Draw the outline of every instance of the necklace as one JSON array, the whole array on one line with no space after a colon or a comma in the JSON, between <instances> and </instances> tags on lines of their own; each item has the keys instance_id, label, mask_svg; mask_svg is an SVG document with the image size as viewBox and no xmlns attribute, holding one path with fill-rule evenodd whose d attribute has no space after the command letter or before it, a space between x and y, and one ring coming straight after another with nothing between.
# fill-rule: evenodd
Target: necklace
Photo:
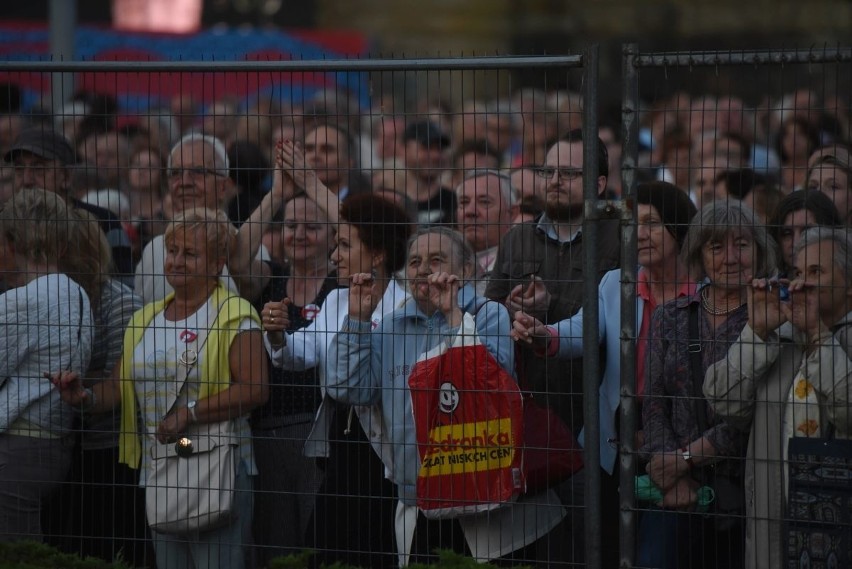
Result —
<instances>
[{"instance_id":1,"label":"necklace","mask_svg":"<svg viewBox=\"0 0 852 569\"><path fill-rule=\"evenodd\" d=\"M701 293L701 302L704 310L712 315L717 316L725 315L729 314L743 306L746 303L742 302L735 306L727 306L724 308L719 308L709 302L707 294L708 289L704 288Z\"/></svg>"}]
</instances>

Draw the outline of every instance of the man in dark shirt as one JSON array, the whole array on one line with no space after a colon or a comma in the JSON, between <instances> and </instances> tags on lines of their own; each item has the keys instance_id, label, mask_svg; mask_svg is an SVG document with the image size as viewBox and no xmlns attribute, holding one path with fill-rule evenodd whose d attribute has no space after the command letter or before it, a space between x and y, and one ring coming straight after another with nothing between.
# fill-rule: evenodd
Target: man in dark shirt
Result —
<instances>
[{"instance_id":1,"label":"man in dark shirt","mask_svg":"<svg viewBox=\"0 0 852 569\"><path fill-rule=\"evenodd\" d=\"M48 127L34 127L21 132L4 157L5 161L13 163L15 176L14 190L23 189L40 188L61 194L71 206L87 211L97 218L112 250L114 269L113 276L129 286L133 285L134 266L132 257L131 242L119 219L111 212L103 208L81 202L68 194L71 176L70 168L76 161L74 150L66 138Z\"/></svg>"},{"instance_id":2,"label":"man in dark shirt","mask_svg":"<svg viewBox=\"0 0 852 569\"><path fill-rule=\"evenodd\" d=\"M430 121L420 121L409 124L403 134L405 165L417 181L415 192L408 188L405 192L416 201L418 213L418 223L421 227L431 225L449 225L454 223L457 205L456 192L441 185L441 177L446 169L446 152L450 144L450 138L442 131L438 125Z\"/></svg>"},{"instance_id":3,"label":"man in dark shirt","mask_svg":"<svg viewBox=\"0 0 852 569\"><path fill-rule=\"evenodd\" d=\"M534 222L515 225L502 240L493 271L486 290L486 296L505 303L511 314L521 309L548 324L570 317L582 307L584 278L598 278L619 265L620 247L618 221L602 222L599 228L598 275L583 275L584 244L582 232L583 216L583 151L582 132L576 129L557 142L548 150L545 165L536 172L547 183L545 211ZM528 347L523 347L521 356L520 367L528 388L548 395L550 404L577 433L582 426L582 361L572 361L566 378L565 361L537 358ZM604 146L600 145L598 188L602 193L605 189L608 171Z\"/></svg>"},{"instance_id":4,"label":"man in dark shirt","mask_svg":"<svg viewBox=\"0 0 852 569\"><path fill-rule=\"evenodd\" d=\"M503 237L485 293L487 297L504 303L512 315L520 309L549 325L574 315L582 306L584 278L600 279L604 273L619 266L620 258L619 221L603 221L598 227L599 233L597 275L583 274L584 244L582 231L584 206L583 195L583 132L575 129L552 145L547 152L544 166L535 171L546 185L545 210L535 221L516 225ZM528 345L521 343L515 362L522 387L550 406L575 433L579 434L583 425L583 367L581 358L573 360L545 359L536 355ZM571 514L565 519L571 539L565 544L574 550L555 554L574 562L583 561L584 474L580 473L556 488L562 502L571 507ZM600 196L607 189L608 161L604 145L599 140L597 188ZM613 536L605 533L609 549L618 552L618 547L611 547L613 541L617 543L617 508L604 502L604 522L615 528ZM617 478L603 479L606 473L601 471L604 497L613 500L617 495Z\"/></svg>"}]
</instances>

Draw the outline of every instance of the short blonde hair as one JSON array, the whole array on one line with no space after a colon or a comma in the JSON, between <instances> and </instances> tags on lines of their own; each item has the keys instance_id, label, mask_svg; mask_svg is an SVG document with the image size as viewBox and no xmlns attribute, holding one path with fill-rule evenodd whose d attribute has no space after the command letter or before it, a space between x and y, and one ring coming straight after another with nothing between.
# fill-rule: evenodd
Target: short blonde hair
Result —
<instances>
[{"instance_id":1,"label":"short blonde hair","mask_svg":"<svg viewBox=\"0 0 852 569\"><path fill-rule=\"evenodd\" d=\"M186 209L174 218L164 232L164 243L172 243L177 231L188 232L203 228L206 239L205 243L207 254L227 260L229 256L232 239L236 234L236 230L224 212L201 207Z\"/></svg>"},{"instance_id":2,"label":"short blonde hair","mask_svg":"<svg viewBox=\"0 0 852 569\"><path fill-rule=\"evenodd\" d=\"M68 236L71 211L64 200L57 194L43 189L21 189L5 203L0 211L0 234L13 245L17 256L31 261L52 264L57 264L66 251L69 242Z\"/></svg>"}]
</instances>

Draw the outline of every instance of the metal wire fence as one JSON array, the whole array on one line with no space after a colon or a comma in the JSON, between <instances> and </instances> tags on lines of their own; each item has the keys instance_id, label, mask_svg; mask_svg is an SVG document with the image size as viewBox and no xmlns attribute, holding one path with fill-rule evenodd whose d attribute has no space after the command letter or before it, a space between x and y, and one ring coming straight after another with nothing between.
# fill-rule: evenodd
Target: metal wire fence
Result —
<instances>
[{"instance_id":1,"label":"metal wire fence","mask_svg":"<svg viewBox=\"0 0 852 569\"><path fill-rule=\"evenodd\" d=\"M727 389L745 376L731 361L757 361L759 340L739 334L757 328L749 279L763 276L792 290L791 307L813 287L848 288L845 264L832 281L811 283L798 272L793 242L804 227L848 222L851 49L648 54L629 44L624 47L621 116L608 117L599 108L598 49L571 56L268 62L0 62L8 94L37 76L83 87L60 104L40 99L0 115L2 153L3 357L0 540L41 539L64 550L151 567L266 567L274 557L313 549L313 565L338 561L371 568L434 559L435 547L506 565L613 567L778 567L806 557L838 568L849 561L848 451L787 447L789 424L812 420L811 439L846 434L844 303L817 310L835 336L817 328L803 359L791 340L789 365L769 362L771 393ZM177 488L204 489L193 500L209 505L218 481L197 478L222 462L237 490L229 515L191 527L175 505L193 501ZM791 382L810 378L821 357L825 379L788 407ZM832 464L791 479L787 469L801 455ZM444 509L501 507L471 516L427 517L439 501ZM122 109L122 92L142 89L148 104ZM493 361L453 340L476 335ZM168 464L192 479L157 485ZM583 470L566 463L571 443L582 444ZM812 330L790 312L794 335ZM801 209L812 213L805 221L786 218ZM180 528L157 520L182 515ZM500 367L515 381L498 385ZM470 351L452 361L452 348Z\"/></svg>"}]
</instances>

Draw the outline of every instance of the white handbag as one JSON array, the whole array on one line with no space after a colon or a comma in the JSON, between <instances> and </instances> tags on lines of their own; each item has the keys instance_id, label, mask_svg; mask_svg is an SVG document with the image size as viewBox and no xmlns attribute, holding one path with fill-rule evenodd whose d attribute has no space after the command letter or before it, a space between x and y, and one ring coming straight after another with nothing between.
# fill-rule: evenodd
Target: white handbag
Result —
<instances>
[{"instance_id":1,"label":"white handbag","mask_svg":"<svg viewBox=\"0 0 852 569\"><path fill-rule=\"evenodd\" d=\"M151 450L151 459L146 476L146 514L151 530L159 533L182 534L207 531L227 525L234 520L235 480L238 439L233 432L233 420L193 425L176 443L155 443ZM198 355L206 342L209 329L202 328L193 342L187 344L185 354L192 352L195 358L182 358L175 382L179 386L170 407L176 404L189 374L197 362ZM197 352L192 347L201 345ZM211 314L211 326L215 315Z\"/></svg>"},{"instance_id":2,"label":"white handbag","mask_svg":"<svg viewBox=\"0 0 852 569\"><path fill-rule=\"evenodd\" d=\"M233 521L237 437L231 432L232 421L200 425L184 437L191 442L191 454L180 450L183 439L174 444L156 444L151 450L152 458L146 480L146 509L150 528L158 533L181 534L208 531L228 524Z\"/></svg>"}]
</instances>

